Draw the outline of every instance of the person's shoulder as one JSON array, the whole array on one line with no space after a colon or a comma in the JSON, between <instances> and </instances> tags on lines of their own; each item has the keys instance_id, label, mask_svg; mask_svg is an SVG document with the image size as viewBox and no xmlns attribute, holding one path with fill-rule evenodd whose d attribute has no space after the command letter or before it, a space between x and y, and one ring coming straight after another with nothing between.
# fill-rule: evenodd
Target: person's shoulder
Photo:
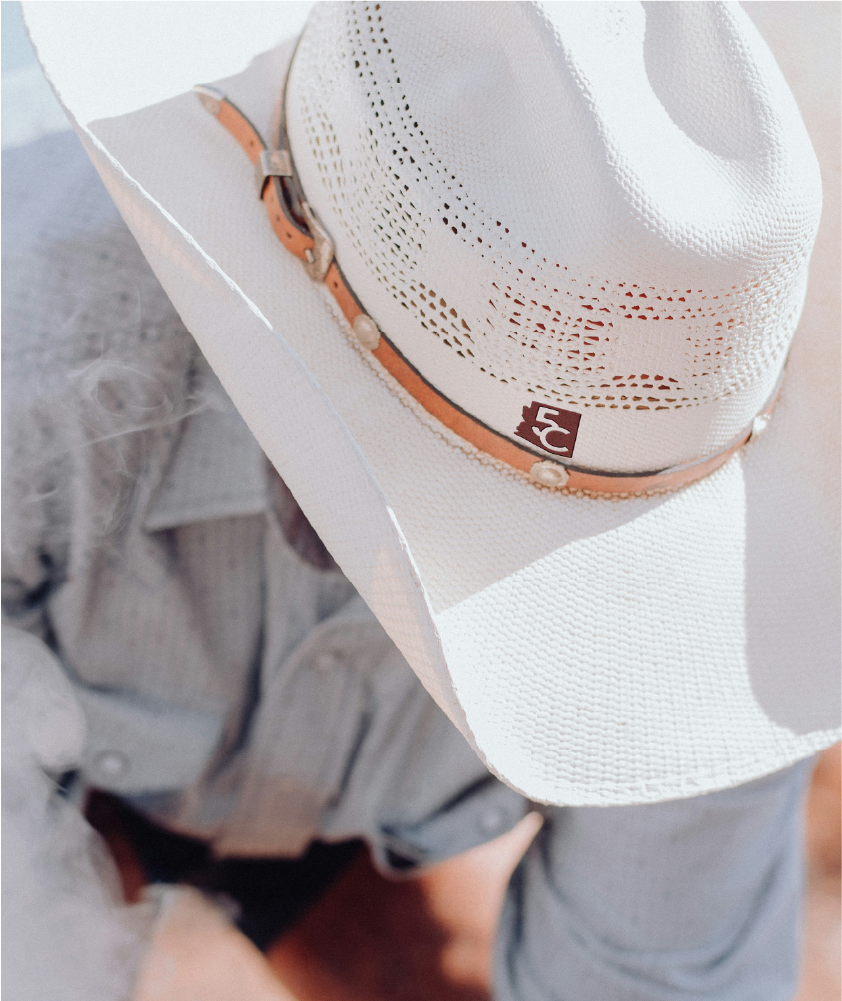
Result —
<instances>
[{"instance_id":1,"label":"person's shoulder","mask_svg":"<svg viewBox=\"0 0 842 1001\"><path fill-rule=\"evenodd\" d=\"M4 258L46 243L84 238L109 227L119 219L119 214L74 132L62 132L49 135L23 146L2 150L2 217Z\"/></svg>"},{"instance_id":2,"label":"person's shoulder","mask_svg":"<svg viewBox=\"0 0 842 1001\"><path fill-rule=\"evenodd\" d=\"M14 379L25 378L34 370L43 376L49 369L73 367L115 352L126 357L141 352L149 363L155 353L153 346L164 340L189 337L104 188L75 134L62 132L3 153L3 309L4 359Z\"/></svg>"},{"instance_id":3,"label":"person's shoulder","mask_svg":"<svg viewBox=\"0 0 842 1001\"><path fill-rule=\"evenodd\" d=\"M165 373L170 391L177 391L171 376L189 364L196 347L118 213L75 134L59 132L20 148L3 151L3 338L4 390L15 409L63 395L73 381L89 382L96 368L98 378L120 370L120 382L137 384Z\"/></svg>"},{"instance_id":4,"label":"person's shoulder","mask_svg":"<svg viewBox=\"0 0 842 1001\"><path fill-rule=\"evenodd\" d=\"M70 498L78 493L78 483L113 484L100 498L88 497L90 509L116 504L122 495L117 482L138 483L143 477L150 452L166 457L188 411L197 347L142 255L75 135L64 132L3 153L3 465L7 480L4 499L19 535L34 518L63 524L71 518ZM47 508L38 500L43 497L53 498ZM144 435L144 448L138 447L138 432ZM29 534L37 537L40 523Z\"/></svg>"}]
</instances>

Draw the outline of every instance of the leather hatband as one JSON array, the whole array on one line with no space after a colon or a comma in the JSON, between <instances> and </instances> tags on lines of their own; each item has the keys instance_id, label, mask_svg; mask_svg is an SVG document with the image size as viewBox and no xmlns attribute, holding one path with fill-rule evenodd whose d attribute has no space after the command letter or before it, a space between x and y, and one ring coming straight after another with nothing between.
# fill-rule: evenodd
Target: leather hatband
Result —
<instances>
[{"instance_id":1,"label":"leather hatband","mask_svg":"<svg viewBox=\"0 0 842 1001\"><path fill-rule=\"evenodd\" d=\"M454 433L481 451L525 473L540 484L590 493L629 496L673 490L701 479L720 467L764 425L775 403L777 393L772 394L771 402L748 430L718 454L677 468L638 474L599 472L557 462L496 432L448 400L427 381L381 330L371 353L416 401ZM369 318L332 255L332 244L328 247L329 261L318 238L319 232L329 242L303 195L290 154L282 120L280 124L279 149L268 153L266 144L253 124L222 92L202 84L194 88L201 103L237 141L256 168L259 195L265 206L270 224L281 243L304 263L310 275L326 284L352 328L359 317ZM274 154L278 166L271 165ZM317 255L324 257L321 267Z\"/></svg>"}]
</instances>

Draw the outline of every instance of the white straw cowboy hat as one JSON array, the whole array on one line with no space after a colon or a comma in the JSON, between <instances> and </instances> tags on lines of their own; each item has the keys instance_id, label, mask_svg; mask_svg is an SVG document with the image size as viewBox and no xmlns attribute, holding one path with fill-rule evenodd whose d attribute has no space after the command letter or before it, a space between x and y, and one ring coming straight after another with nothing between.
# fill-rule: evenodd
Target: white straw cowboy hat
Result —
<instances>
[{"instance_id":1,"label":"white straw cowboy hat","mask_svg":"<svg viewBox=\"0 0 842 1001\"><path fill-rule=\"evenodd\" d=\"M784 766L838 739L839 576L835 330L797 329L821 204L820 171L797 106L766 44L740 7L726 4L323 4L305 21L298 7L270 4L36 4L24 10L39 56L101 176L169 296L248 424L326 544L428 689L494 772L535 800L574 805L658 801L736 784Z\"/></svg>"}]
</instances>

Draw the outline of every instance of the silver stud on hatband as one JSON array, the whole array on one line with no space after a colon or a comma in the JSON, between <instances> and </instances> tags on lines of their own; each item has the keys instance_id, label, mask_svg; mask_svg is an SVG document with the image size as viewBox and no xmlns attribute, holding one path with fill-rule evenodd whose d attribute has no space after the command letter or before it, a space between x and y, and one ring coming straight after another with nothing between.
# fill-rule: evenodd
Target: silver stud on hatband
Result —
<instances>
[{"instance_id":1,"label":"silver stud on hatband","mask_svg":"<svg viewBox=\"0 0 842 1001\"><path fill-rule=\"evenodd\" d=\"M754 440L762 434L766 429L771 419L771 413L764 413L754 418L750 435L748 440Z\"/></svg>"},{"instance_id":2,"label":"silver stud on hatband","mask_svg":"<svg viewBox=\"0 0 842 1001\"><path fill-rule=\"evenodd\" d=\"M566 485L570 477L568 471L562 466L557 463L545 460L534 463L530 470L530 475L533 480L542 485L549 487L562 487Z\"/></svg>"},{"instance_id":3,"label":"silver stud on hatband","mask_svg":"<svg viewBox=\"0 0 842 1001\"><path fill-rule=\"evenodd\" d=\"M365 348L372 351L376 349L379 345L380 339L380 332L377 326L371 318L362 312L353 320L353 329L356 336L361 345Z\"/></svg>"}]
</instances>

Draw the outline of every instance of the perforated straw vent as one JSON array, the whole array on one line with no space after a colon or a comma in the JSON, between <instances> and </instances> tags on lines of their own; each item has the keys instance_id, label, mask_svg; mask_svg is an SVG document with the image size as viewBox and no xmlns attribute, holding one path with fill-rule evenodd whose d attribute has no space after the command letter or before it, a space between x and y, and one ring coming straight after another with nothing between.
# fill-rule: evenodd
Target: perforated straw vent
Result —
<instances>
[{"instance_id":1,"label":"perforated straw vent","mask_svg":"<svg viewBox=\"0 0 842 1001\"><path fill-rule=\"evenodd\" d=\"M661 469L716 452L750 425L778 379L800 313L819 202L815 161L786 132L803 128L788 94L745 93L745 82L724 78L715 92L686 73L656 96L648 79L666 80L694 39L669 36L667 10L565 4L550 17L538 8L515 4L329 4L316 10L299 46L286 98L290 142L305 192L336 243L337 259L371 317L434 387L471 415L511 438L526 408L535 400L583 414L573 463L609 471ZM712 115L726 134L741 134L739 154L726 159L692 139ZM695 29L728 45L729 14L721 9L698 12ZM644 33L667 40L659 50L639 44ZM689 92L700 84L708 94L702 103Z\"/></svg>"}]
</instances>

